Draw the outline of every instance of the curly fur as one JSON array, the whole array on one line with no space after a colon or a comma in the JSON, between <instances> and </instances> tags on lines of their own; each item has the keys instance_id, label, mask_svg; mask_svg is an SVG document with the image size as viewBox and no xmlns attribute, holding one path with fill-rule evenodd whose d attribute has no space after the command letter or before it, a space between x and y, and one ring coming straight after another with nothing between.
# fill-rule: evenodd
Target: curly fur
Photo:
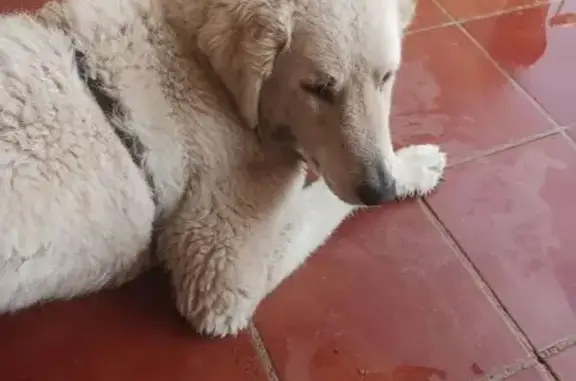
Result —
<instances>
[{"instance_id":1,"label":"curly fur","mask_svg":"<svg viewBox=\"0 0 576 381\"><path fill-rule=\"evenodd\" d=\"M380 89L368 82L368 68L374 60L395 72L399 63L401 34L413 11L410 0L193 0L70 0L46 5L38 13L3 16L0 21L0 312L13 311L51 299L73 297L127 281L153 264L149 247L153 233L157 236L157 259L171 273L178 311L200 332L220 336L234 334L245 327L259 302L311 254L358 204L351 192L358 180L357 173L373 158L395 178L398 197L424 194L436 188L446 160L436 146L413 146L394 154L389 137L388 116L392 83ZM123 126L145 146L144 169L137 166L79 76L74 61L75 48L85 53L88 71L102 80L103 91L118 99L128 111ZM325 105L300 91L295 75L312 76L307 59L324 65L353 85L336 105ZM303 188L306 169L295 149L320 165L319 172L325 179ZM275 128L289 126L299 148L273 140ZM156 206L144 172L152 174ZM366 56L380 44L383 55ZM359 46L356 39L368 41L373 45Z\"/></svg>"}]
</instances>

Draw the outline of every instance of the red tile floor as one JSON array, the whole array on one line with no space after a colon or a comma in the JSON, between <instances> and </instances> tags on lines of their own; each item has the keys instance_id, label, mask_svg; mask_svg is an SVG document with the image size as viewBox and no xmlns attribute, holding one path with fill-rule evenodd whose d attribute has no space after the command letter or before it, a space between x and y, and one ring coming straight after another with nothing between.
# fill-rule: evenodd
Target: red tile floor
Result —
<instances>
[{"instance_id":1,"label":"red tile floor","mask_svg":"<svg viewBox=\"0 0 576 381\"><path fill-rule=\"evenodd\" d=\"M251 329L235 339L215 340L197 338L178 318L170 303L165 280L153 273L121 289L69 302L59 302L0 318L0 379L7 381L375 381L496 381L576 380L576 233L571 216L576 215L576 54L576 1L496 0L420 0L417 18L406 40L405 61L397 86L393 124L397 144L436 142L450 152L450 167L440 191L426 199L389 205L357 215L346 222L332 239L260 307ZM33 0L22 6L34 6Z\"/></svg>"}]
</instances>

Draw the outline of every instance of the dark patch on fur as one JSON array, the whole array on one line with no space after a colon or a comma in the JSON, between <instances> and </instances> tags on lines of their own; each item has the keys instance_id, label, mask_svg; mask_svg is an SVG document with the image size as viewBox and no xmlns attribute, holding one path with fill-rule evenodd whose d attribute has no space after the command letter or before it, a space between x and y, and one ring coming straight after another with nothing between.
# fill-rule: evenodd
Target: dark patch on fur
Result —
<instances>
[{"instance_id":1,"label":"dark patch on fur","mask_svg":"<svg viewBox=\"0 0 576 381\"><path fill-rule=\"evenodd\" d=\"M288 125L279 125L273 130L272 134L272 138L275 140L283 143L294 144L296 143L296 139L291 129Z\"/></svg>"},{"instance_id":2,"label":"dark patch on fur","mask_svg":"<svg viewBox=\"0 0 576 381\"><path fill-rule=\"evenodd\" d=\"M105 89L103 82L100 78L94 78L88 74L88 68L86 62L86 57L84 53L75 49L73 53L79 76L86 85L95 100L103 112L106 118L123 145L128 151L133 161L144 173L153 197L154 203L157 204L154 182L151 174L146 169L144 163L144 158L146 151L145 147L137 136L130 134L123 128L122 124L126 122L127 117L127 113L121 102L109 94Z\"/></svg>"}]
</instances>

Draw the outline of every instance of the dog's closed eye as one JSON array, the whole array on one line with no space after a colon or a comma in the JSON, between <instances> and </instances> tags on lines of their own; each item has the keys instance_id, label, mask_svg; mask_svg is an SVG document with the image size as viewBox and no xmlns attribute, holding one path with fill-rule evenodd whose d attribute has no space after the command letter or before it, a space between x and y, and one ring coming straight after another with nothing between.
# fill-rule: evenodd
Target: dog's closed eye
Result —
<instances>
[{"instance_id":1,"label":"dog's closed eye","mask_svg":"<svg viewBox=\"0 0 576 381\"><path fill-rule=\"evenodd\" d=\"M376 74L375 81L377 89L381 91L385 88L385 86L390 80L394 74L394 72L392 71L387 71L387 72L382 75L383 74Z\"/></svg>"},{"instance_id":2,"label":"dog's closed eye","mask_svg":"<svg viewBox=\"0 0 576 381\"><path fill-rule=\"evenodd\" d=\"M334 103L335 95L336 91L335 89L336 83L336 79L330 76L327 81L320 82L316 83L308 83L304 82L300 85L304 91L326 102L330 103Z\"/></svg>"},{"instance_id":3,"label":"dog's closed eye","mask_svg":"<svg viewBox=\"0 0 576 381\"><path fill-rule=\"evenodd\" d=\"M390 79L392 75L392 73L391 71L387 71L383 76L380 82L380 85L384 85Z\"/></svg>"}]
</instances>

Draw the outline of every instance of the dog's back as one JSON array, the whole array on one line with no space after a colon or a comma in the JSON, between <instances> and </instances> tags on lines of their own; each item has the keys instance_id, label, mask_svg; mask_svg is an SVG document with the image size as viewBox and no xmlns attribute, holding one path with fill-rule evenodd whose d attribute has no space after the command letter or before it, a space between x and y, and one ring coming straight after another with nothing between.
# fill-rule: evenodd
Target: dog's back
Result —
<instances>
[{"instance_id":1,"label":"dog's back","mask_svg":"<svg viewBox=\"0 0 576 381\"><path fill-rule=\"evenodd\" d=\"M148 244L154 209L146 181L117 137L78 74L71 41L62 31L45 27L28 15L2 16L0 24L0 311L18 309L38 301L40 294L64 298L100 287L112 281L114 274L131 272L129 267L141 262L134 259L145 251ZM118 254L110 264L106 264L111 252ZM70 278L65 274L74 274L74 278L82 277L82 282ZM96 253L108 253L100 258Z\"/></svg>"}]
</instances>

